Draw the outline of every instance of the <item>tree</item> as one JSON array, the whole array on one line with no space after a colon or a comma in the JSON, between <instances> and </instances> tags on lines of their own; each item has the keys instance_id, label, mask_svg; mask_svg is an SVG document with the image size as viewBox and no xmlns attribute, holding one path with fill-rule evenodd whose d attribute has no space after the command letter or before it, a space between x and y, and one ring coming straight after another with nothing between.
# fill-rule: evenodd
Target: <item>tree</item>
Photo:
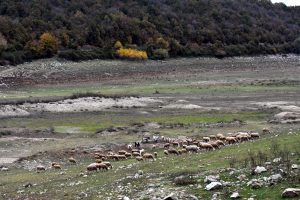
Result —
<instances>
[{"instance_id":1,"label":"tree","mask_svg":"<svg viewBox=\"0 0 300 200\"><path fill-rule=\"evenodd\" d=\"M114 48L118 50L119 49L123 48L123 45L122 44L119 40L115 42L117 43L114 44Z\"/></svg>"},{"instance_id":2,"label":"tree","mask_svg":"<svg viewBox=\"0 0 300 200\"><path fill-rule=\"evenodd\" d=\"M56 52L57 54L58 47L58 43L56 38L51 33L47 32L44 32L40 37L39 43L41 52L44 56L49 57L53 56Z\"/></svg>"},{"instance_id":3,"label":"tree","mask_svg":"<svg viewBox=\"0 0 300 200\"><path fill-rule=\"evenodd\" d=\"M5 49L6 51L7 45L7 41L4 36L3 36L1 32L0 33L0 56L1 54Z\"/></svg>"}]
</instances>

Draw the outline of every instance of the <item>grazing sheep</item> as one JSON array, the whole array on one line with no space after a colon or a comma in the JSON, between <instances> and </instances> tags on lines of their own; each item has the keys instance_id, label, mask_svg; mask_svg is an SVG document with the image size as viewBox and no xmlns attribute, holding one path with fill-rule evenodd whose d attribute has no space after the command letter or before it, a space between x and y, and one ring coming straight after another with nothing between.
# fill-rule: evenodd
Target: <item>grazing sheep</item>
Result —
<instances>
[{"instance_id":1,"label":"grazing sheep","mask_svg":"<svg viewBox=\"0 0 300 200\"><path fill-rule=\"evenodd\" d=\"M153 144L151 148L154 149L158 148L158 146L159 145Z\"/></svg>"},{"instance_id":2,"label":"grazing sheep","mask_svg":"<svg viewBox=\"0 0 300 200\"><path fill-rule=\"evenodd\" d=\"M117 152L119 153L117 154L121 155L125 155L127 152L125 150L121 150Z\"/></svg>"},{"instance_id":3,"label":"grazing sheep","mask_svg":"<svg viewBox=\"0 0 300 200\"><path fill-rule=\"evenodd\" d=\"M38 165L36 169L38 170L36 171L45 171L46 169L46 167L42 165Z\"/></svg>"},{"instance_id":4,"label":"grazing sheep","mask_svg":"<svg viewBox=\"0 0 300 200\"><path fill-rule=\"evenodd\" d=\"M98 167L97 163L93 163L87 166L87 171L97 171L98 169Z\"/></svg>"},{"instance_id":5,"label":"grazing sheep","mask_svg":"<svg viewBox=\"0 0 300 200\"><path fill-rule=\"evenodd\" d=\"M165 149L170 147L170 143L165 143L164 146Z\"/></svg>"},{"instance_id":6,"label":"grazing sheep","mask_svg":"<svg viewBox=\"0 0 300 200\"><path fill-rule=\"evenodd\" d=\"M52 162L51 164L52 168L54 165L60 165L56 162Z\"/></svg>"},{"instance_id":7,"label":"grazing sheep","mask_svg":"<svg viewBox=\"0 0 300 200\"><path fill-rule=\"evenodd\" d=\"M226 142L228 142L228 144L233 144L237 142L237 139L234 137L226 137Z\"/></svg>"},{"instance_id":8,"label":"grazing sheep","mask_svg":"<svg viewBox=\"0 0 300 200\"><path fill-rule=\"evenodd\" d=\"M100 170L106 170L107 171L108 170L108 166L106 164L102 163L96 163L97 168Z\"/></svg>"},{"instance_id":9,"label":"grazing sheep","mask_svg":"<svg viewBox=\"0 0 300 200\"><path fill-rule=\"evenodd\" d=\"M216 135L217 139L221 140L225 140L227 138L222 134L220 133Z\"/></svg>"},{"instance_id":10,"label":"grazing sheep","mask_svg":"<svg viewBox=\"0 0 300 200\"><path fill-rule=\"evenodd\" d=\"M216 140L216 143L220 146L225 146L224 142L221 140Z\"/></svg>"},{"instance_id":11,"label":"grazing sheep","mask_svg":"<svg viewBox=\"0 0 300 200\"><path fill-rule=\"evenodd\" d=\"M61 169L61 166L58 164L56 164L52 166L52 168L57 169Z\"/></svg>"},{"instance_id":12,"label":"grazing sheep","mask_svg":"<svg viewBox=\"0 0 300 200\"><path fill-rule=\"evenodd\" d=\"M250 134L251 138L259 138L260 136L261 135L257 132L253 133Z\"/></svg>"},{"instance_id":13,"label":"grazing sheep","mask_svg":"<svg viewBox=\"0 0 300 200\"><path fill-rule=\"evenodd\" d=\"M133 152L132 155L133 156L135 157L140 156L140 153L138 152Z\"/></svg>"},{"instance_id":14,"label":"grazing sheep","mask_svg":"<svg viewBox=\"0 0 300 200\"><path fill-rule=\"evenodd\" d=\"M175 148L176 146L179 147L180 145L181 144L177 141L173 141L172 144Z\"/></svg>"},{"instance_id":15,"label":"grazing sheep","mask_svg":"<svg viewBox=\"0 0 300 200\"><path fill-rule=\"evenodd\" d=\"M155 160L153 154L147 153L146 152L143 156L143 157L145 160L149 159L147 160L152 159L154 161Z\"/></svg>"},{"instance_id":16,"label":"grazing sheep","mask_svg":"<svg viewBox=\"0 0 300 200\"><path fill-rule=\"evenodd\" d=\"M109 168L112 169L112 166L110 162L104 161L106 162L101 162L104 164Z\"/></svg>"},{"instance_id":17,"label":"grazing sheep","mask_svg":"<svg viewBox=\"0 0 300 200\"><path fill-rule=\"evenodd\" d=\"M137 156L136 159L138 161L143 161L144 160L143 157L139 156Z\"/></svg>"},{"instance_id":18,"label":"grazing sheep","mask_svg":"<svg viewBox=\"0 0 300 200\"><path fill-rule=\"evenodd\" d=\"M200 150L198 146L196 145L188 145L188 147L187 145L185 149L189 152L195 152L196 153Z\"/></svg>"},{"instance_id":19,"label":"grazing sheep","mask_svg":"<svg viewBox=\"0 0 300 200\"><path fill-rule=\"evenodd\" d=\"M216 140L218 138L214 135L211 135L209 136L210 140Z\"/></svg>"},{"instance_id":20,"label":"grazing sheep","mask_svg":"<svg viewBox=\"0 0 300 200\"><path fill-rule=\"evenodd\" d=\"M174 154L179 155L179 153L176 149L172 148L167 150L169 154Z\"/></svg>"},{"instance_id":21,"label":"grazing sheep","mask_svg":"<svg viewBox=\"0 0 300 200\"><path fill-rule=\"evenodd\" d=\"M117 160L124 160L128 158L124 155L117 155L115 156L119 159Z\"/></svg>"},{"instance_id":22,"label":"grazing sheep","mask_svg":"<svg viewBox=\"0 0 300 200\"><path fill-rule=\"evenodd\" d=\"M158 153L156 152L154 152L154 157L157 158L158 157Z\"/></svg>"},{"instance_id":23,"label":"grazing sheep","mask_svg":"<svg viewBox=\"0 0 300 200\"><path fill-rule=\"evenodd\" d=\"M219 149L219 147L218 143L214 141L211 141L207 144L211 144L215 149Z\"/></svg>"},{"instance_id":24,"label":"grazing sheep","mask_svg":"<svg viewBox=\"0 0 300 200\"><path fill-rule=\"evenodd\" d=\"M128 158L132 156L132 154L127 152L126 152L125 156Z\"/></svg>"},{"instance_id":25,"label":"grazing sheep","mask_svg":"<svg viewBox=\"0 0 300 200\"><path fill-rule=\"evenodd\" d=\"M164 150L164 154L167 155L169 155L168 150Z\"/></svg>"},{"instance_id":26,"label":"grazing sheep","mask_svg":"<svg viewBox=\"0 0 300 200\"><path fill-rule=\"evenodd\" d=\"M269 129L267 128L263 128L262 131L263 134L267 134L271 133Z\"/></svg>"},{"instance_id":27,"label":"grazing sheep","mask_svg":"<svg viewBox=\"0 0 300 200\"><path fill-rule=\"evenodd\" d=\"M70 157L69 160L70 163L75 164L78 162L72 157Z\"/></svg>"},{"instance_id":28,"label":"grazing sheep","mask_svg":"<svg viewBox=\"0 0 300 200\"><path fill-rule=\"evenodd\" d=\"M187 149L182 149L178 150L178 153L181 155L187 153Z\"/></svg>"},{"instance_id":29,"label":"grazing sheep","mask_svg":"<svg viewBox=\"0 0 300 200\"><path fill-rule=\"evenodd\" d=\"M132 150L132 144L128 144L127 147L128 150Z\"/></svg>"},{"instance_id":30,"label":"grazing sheep","mask_svg":"<svg viewBox=\"0 0 300 200\"><path fill-rule=\"evenodd\" d=\"M146 150L142 149L140 150L139 151L140 155L142 155L146 152L144 151Z\"/></svg>"},{"instance_id":31,"label":"grazing sheep","mask_svg":"<svg viewBox=\"0 0 300 200\"><path fill-rule=\"evenodd\" d=\"M209 142L210 140L210 138L208 137L203 137L203 141L205 142Z\"/></svg>"},{"instance_id":32,"label":"grazing sheep","mask_svg":"<svg viewBox=\"0 0 300 200\"><path fill-rule=\"evenodd\" d=\"M137 152L139 153L141 151L138 149L132 149L132 153Z\"/></svg>"},{"instance_id":33,"label":"grazing sheep","mask_svg":"<svg viewBox=\"0 0 300 200\"><path fill-rule=\"evenodd\" d=\"M208 150L214 150L214 148L211 144L207 143L205 143L201 142L200 145L201 148Z\"/></svg>"},{"instance_id":34,"label":"grazing sheep","mask_svg":"<svg viewBox=\"0 0 300 200\"><path fill-rule=\"evenodd\" d=\"M95 162L98 163L102 163L102 159L96 159Z\"/></svg>"}]
</instances>

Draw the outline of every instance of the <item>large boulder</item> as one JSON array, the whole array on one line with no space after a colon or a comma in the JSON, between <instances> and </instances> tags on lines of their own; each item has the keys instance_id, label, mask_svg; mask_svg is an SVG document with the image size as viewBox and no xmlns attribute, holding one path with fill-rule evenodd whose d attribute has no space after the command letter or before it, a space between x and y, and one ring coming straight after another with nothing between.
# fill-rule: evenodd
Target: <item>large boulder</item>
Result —
<instances>
[{"instance_id":1,"label":"large boulder","mask_svg":"<svg viewBox=\"0 0 300 200\"><path fill-rule=\"evenodd\" d=\"M209 191L212 190L219 189L223 187L223 185L219 182L212 182L206 186L205 189Z\"/></svg>"},{"instance_id":2,"label":"large boulder","mask_svg":"<svg viewBox=\"0 0 300 200\"><path fill-rule=\"evenodd\" d=\"M282 194L282 197L285 198L289 198L298 197L300 193L300 188L288 188L284 190Z\"/></svg>"}]
</instances>

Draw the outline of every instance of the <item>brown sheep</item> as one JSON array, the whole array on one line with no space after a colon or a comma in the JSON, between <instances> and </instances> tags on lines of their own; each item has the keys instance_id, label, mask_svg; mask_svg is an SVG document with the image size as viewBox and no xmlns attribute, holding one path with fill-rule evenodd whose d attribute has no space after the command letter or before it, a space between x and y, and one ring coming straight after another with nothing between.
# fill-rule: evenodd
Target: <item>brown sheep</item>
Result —
<instances>
[{"instance_id":1,"label":"brown sheep","mask_svg":"<svg viewBox=\"0 0 300 200\"><path fill-rule=\"evenodd\" d=\"M174 154L179 155L179 153L176 149L172 148L170 149L168 149L168 153L170 154Z\"/></svg>"},{"instance_id":2,"label":"brown sheep","mask_svg":"<svg viewBox=\"0 0 300 200\"><path fill-rule=\"evenodd\" d=\"M271 133L269 129L267 128L263 128L262 132L263 134L267 134Z\"/></svg>"},{"instance_id":3,"label":"brown sheep","mask_svg":"<svg viewBox=\"0 0 300 200\"><path fill-rule=\"evenodd\" d=\"M145 160L150 159L154 161L155 160L153 154L147 153L146 152L143 156L143 157Z\"/></svg>"},{"instance_id":4,"label":"brown sheep","mask_svg":"<svg viewBox=\"0 0 300 200\"><path fill-rule=\"evenodd\" d=\"M156 152L154 152L154 157L157 158L158 157L158 153Z\"/></svg>"},{"instance_id":5,"label":"brown sheep","mask_svg":"<svg viewBox=\"0 0 300 200\"><path fill-rule=\"evenodd\" d=\"M203 137L203 141L205 142L209 142L210 140L210 138L208 137Z\"/></svg>"},{"instance_id":6,"label":"brown sheep","mask_svg":"<svg viewBox=\"0 0 300 200\"><path fill-rule=\"evenodd\" d=\"M169 148L170 147L170 143L165 143L164 146L164 148Z\"/></svg>"},{"instance_id":7,"label":"brown sheep","mask_svg":"<svg viewBox=\"0 0 300 200\"><path fill-rule=\"evenodd\" d=\"M228 144L233 144L237 142L237 139L234 137L226 137L226 142L228 142Z\"/></svg>"},{"instance_id":8,"label":"brown sheep","mask_svg":"<svg viewBox=\"0 0 300 200\"><path fill-rule=\"evenodd\" d=\"M112 166L110 162L104 161L106 162L101 162L107 166L107 167L112 169Z\"/></svg>"},{"instance_id":9,"label":"brown sheep","mask_svg":"<svg viewBox=\"0 0 300 200\"><path fill-rule=\"evenodd\" d=\"M106 170L107 171L108 170L108 166L106 164L102 163L96 163L97 168L100 170Z\"/></svg>"},{"instance_id":10,"label":"brown sheep","mask_svg":"<svg viewBox=\"0 0 300 200\"><path fill-rule=\"evenodd\" d=\"M132 154L127 152L126 152L125 156L128 158L132 156Z\"/></svg>"},{"instance_id":11,"label":"brown sheep","mask_svg":"<svg viewBox=\"0 0 300 200\"><path fill-rule=\"evenodd\" d=\"M128 158L124 155L117 155L115 156L119 159L117 160L124 160Z\"/></svg>"},{"instance_id":12,"label":"brown sheep","mask_svg":"<svg viewBox=\"0 0 300 200\"><path fill-rule=\"evenodd\" d=\"M51 166L53 167L51 168L57 169L61 169L61 165L57 164L55 164Z\"/></svg>"},{"instance_id":13,"label":"brown sheep","mask_svg":"<svg viewBox=\"0 0 300 200\"><path fill-rule=\"evenodd\" d=\"M121 150L117 152L119 153L117 154L121 155L125 155L127 152L125 150Z\"/></svg>"},{"instance_id":14,"label":"brown sheep","mask_svg":"<svg viewBox=\"0 0 300 200\"><path fill-rule=\"evenodd\" d=\"M143 161L144 160L143 157L139 156L137 156L136 159L138 161Z\"/></svg>"},{"instance_id":15,"label":"brown sheep","mask_svg":"<svg viewBox=\"0 0 300 200\"><path fill-rule=\"evenodd\" d=\"M225 140L227 138L222 134L220 133L216 135L217 139L221 140Z\"/></svg>"},{"instance_id":16,"label":"brown sheep","mask_svg":"<svg viewBox=\"0 0 300 200\"><path fill-rule=\"evenodd\" d=\"M214 141L211 141L207 144L211 144L214 148L219 149L219 147L218 143Z\"/></svg>"},{"instance_id":17,"label":"brown sheep","mask_svg":"<svg viewBox=\"0 0 300 200\"><path fill-rule=\"evenodd\" d=\"M189 152L195 152L196 153L200 150L198 146L196 145L188 145L188 147L187 145L185 149Z\"/></svg>"},{"instance_id":18,"label":"brown sheep","mask_svg":"<svg viewBox=\"0 0 300 200\"><path fill-rule=\"evenodd\" d=\"M138 152L133 152L132 155L133 156L135 157L140 156L140 153Z\"/></svg>"},{"instance_id":19,"label":"brown sheep","mask_svg":"<svg viewBox=\"0 0 300 200\"><path fill-rule=\"evenodd\" d=\"M209 136L210 140L216 140L218 138L214 135L211 135Z\"/></svg>"},{"instance_id":20,"label":"brown sheep","mask_svg":"<svg viewBox=\"0 0 300 200\"><path fill-rule=\"evenodd\" d=\"M141 151L138 149L132 149L132 153L137 152L139 153Z\"/></svg>"},{"instance_id":21,"label":"brown sheep","mask_svg":"<svg viewBox=\"0 0 300 200\"><path fill-rule=\"evenodd\" d=\"M98 163L102 163L102 159L96 159L95 162Z\"/></svg>"},{"instance_id":22,"label":"brown sheep","mask_svg":"<svg viewBox=\"0 0 300 200\"><path fill-rule=\"evenodd\" d=\"M201 142L200 145L201 148L208 150L214 150L214 148L211 144L207 143L205 143Z\"/></svg>"},{"instance_id":23,"label":"brown sheep","mask_svg":"<svg viewBox=\"0 0 300 200\"><path fill-rule=\"evenodd\" d=\"M179 147L180 145L180 143L176 141L172 141L174 142L171 142L174 147L177 147L175 146Z\"/></svg>"},{"instance_id":24,"label":"brown sheep","mask_svg":"<svg viewBox=\"0 0 300 200\"><path fill-rule=\"evenodd\" d=\"M72 157L70 157L69 160L70 163L75 164L78 162Z\"/></svg>"},{"instance_id":25,"label":"brown sheep","mask_svg":"<svg viewBox=\"0 0 300 200\"><path fill-rule=\"evenodd\" d=\"M224 142L221 140L216 140L216 143L220 146L225 146Z\"/></svg>"}]
</instances>

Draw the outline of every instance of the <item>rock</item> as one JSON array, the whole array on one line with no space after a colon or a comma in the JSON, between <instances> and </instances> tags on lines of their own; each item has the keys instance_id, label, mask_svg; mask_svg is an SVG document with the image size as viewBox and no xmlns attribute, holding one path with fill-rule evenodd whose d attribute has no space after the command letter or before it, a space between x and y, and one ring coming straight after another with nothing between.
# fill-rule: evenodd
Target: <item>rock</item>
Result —
<instances>
[{"instance_id":1,"label":"rock","mask_svg":"<svg viewBox=\"0 0 300 200\"><path fill-rule=\"evenodd\" d=\"M171 193L171 194L164 198L163 200L178 200L178 198L174 195L176 194Z\"/></svg>"},{"instance_id":2,"label":"rock","mask_svg":"<svg viewBox=\"0 0 300 200\"><path fill-rule=\"evenodd\" d=\"M296 164L292 164L291 168L294 169L299 169L300 167L300 166Z\"/></svg>"},{"instance_id":3,"label":"rock","mask_svg":"<svg viewBox=\"0 0 300 200\"><path fill-rule=\"evenodd\" d=\"M205 189L209 191L212 190L218 189L222 188L223 185L219 182L212 182L206 186Z\"/></svg>"},{"instance_id":4,"label":"rock","mask_svg":"<svg viewBox=\"0 0 300 200\"><path fill-rule=\"evenodd\" d=\"M258 179L253 179L247 183L247 186L251 186L254 190L255 189L261 188L264 184L264 182L262 180Z\"/></svg>"},{"instance_id":5,"label":"rock","mask_svg":"<svg viewBox=\"0 0 300 200\"><path fill-rule=\"evenodd\" d=\"M271 183L276 183L280 182L282 178L281 174L274 174L276 175L271 175L268 179L268 181L273 182Z\"/></svg>"},{"instance_id":6,"label":"rock","mask_svg":"<svg viewBox=\"0 0 300 200\"><path fill-rule=\"evenodd\" d=\"M288 188L284 190L281 196L285 198L291 198L299 196L300 192L300 189L298 188Z\"/></svg>"},{"instance_id":7,"label":"rock","mask_svg":"<svg viewBox=\"0 0 300 200\"><path fill-rule=\"evenodd\" d=\"M189 195L189 200L198 200L198 198L197 197L193 195Z\"/></svg>"},{"instance_id":8,"label":"rock","mask_svg":"<svg viewBox=\"0 0 300 200\"><path fill-rule=\"evenodd\" d=\"M257 166L255 170L253 171L257 174L259 174L263 172L266 172L267 170L265 167L261 166Z\"/></svg>"},{"instance_id":9,"label":"rock","mask_svg":"<svg viewBox=\"0 0 300 200\"><path fill-rule=\"evenodd\" d=\"M84 198L88 196L85 192L82 192L77 195L81 198Z\"/></svg>"},{"instance_id":10,"label":"rock","mask_svg":"<svg viewBox=\"0 0 300 200\"><path fill-rule=\"evenodd\" d=\"M238 179L238 180L242 181L247 179L246 175L244 174L242 174L237 177Z\"/></svg>"},{"instance_id":11,"label":"rock","mask_svg":"<svg viewBox=\"0 0 300 200\"><path fill-rule=\"evenodd\" d=\"M212 196L211 200L218 200L219 193L214 193Z\"/></svg>"},{"instance_id":12,"label":"rock","mask_svg":"<svg viewBox=\"0 0 300 200\"><path fill-rule=\"evenodd\" d=\"M123 200L130 200L130 198L126 196L125 197L124 195Z\"/></svg>"},{"instance_id":13,"label":"rock","mask_svg":"<svg viewBox=\"0 0 300 200\"><path fill-rule=\"evenodd\" d=\"M231 199L235 199L240 198L240 196L238 192L234 192L230 197Z\"/></svg>"},{"instance_id":14,"label":"rock","mask_svg":"<svg viewBox=\"0 0 300 200\"><path fill-rule=\"evenodd\" d=\"M211 175L207 176L206 176L204 180L204 183L208 183L208 184L212 182L218 182L220 179L219 175L215 176Z\"/></svg>"},{"instance_id":15,"label":"rock","mask_svg":"<svg viewBox=\"0 0 300 200\"><path fill-rule=\"evenodd\" d=\"M281 161L281 158L276 158L272 160L274 161L272 162L277 163Z\"/></svg>"},{"instance_id":16,"label":"rock","mask_svg":"<svg viewBox=\"0 0 300 200\"><path fill-rule=\"evenodd\" d=\"M10 169L6 167L3 167L2 166L1 171L8 171Z\"/></svg>"}]
</instances>

